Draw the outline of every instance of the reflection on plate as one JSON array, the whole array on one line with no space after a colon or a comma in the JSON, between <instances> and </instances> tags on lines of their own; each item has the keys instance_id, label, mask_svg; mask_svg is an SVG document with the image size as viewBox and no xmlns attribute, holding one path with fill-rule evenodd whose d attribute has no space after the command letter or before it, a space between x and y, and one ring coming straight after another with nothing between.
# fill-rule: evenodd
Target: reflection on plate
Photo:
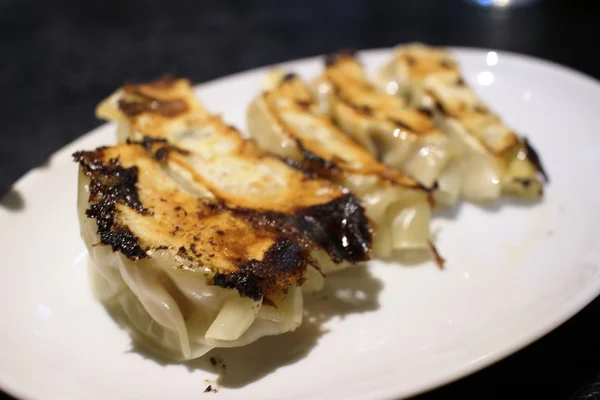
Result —
<instances>
[{"instance_id":1,"label":"reflection on plate","mask_svg":"<svg viewBox=\"0 0 600 400\"><path fill-rule=\"evenodd\" d=\"M539 60L497 52L456 49L467 79L506 122L531 138L543 156L553 180L542 203L530 204L504 199L491 208L465 204L450 212L437 214L433 223L437 244L449 262L442 272L431 262L415 266L399 266L373 261L366 267L346 271L329 280L324 291L307 297L305 322L296 332L263 339L243 349L215 350L207 357L184 365L162 362L135 348L104 308L92 297L87 277L87 255L79 237L75 201L77 169L69 156L75 150L113 142L114 126L103 126L54 155L47 167L31 171L0 204L0 225L4 229L0 246L4 256L0 311L6 324L0 333L0 386L24 399L52 399L75 398L98 399L165 398L198 399L208 387L218 390L219 399L252 398L358 399L406 396L439 385L488 365L538 338L580 310L600 292L600 253L595 228L600 220L594 174L600 169L600 139L595 131L600 121L594 106L600 102L600 84L580 74ZM265 69L238 74L203 85L199 95L210 110L227 114L227 119L243 128L247 104L259 89ZM316 76L322 64L318 58L284 64L307 78ZM389 51L369 51L360 55L372 72L389 58Z\"/></svg>"}]
</instances>

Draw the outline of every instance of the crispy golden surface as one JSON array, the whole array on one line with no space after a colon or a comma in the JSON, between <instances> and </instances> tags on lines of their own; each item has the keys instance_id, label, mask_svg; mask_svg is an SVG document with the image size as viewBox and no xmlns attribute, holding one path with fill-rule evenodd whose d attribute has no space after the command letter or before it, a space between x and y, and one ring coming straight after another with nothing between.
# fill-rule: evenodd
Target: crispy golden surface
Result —
<instances>
[{"instance_id":1,"label":"crispy golden surface","mask_svg":"<svg viewBox=\"0 0 600 400\"><path fill-rule=\"evenodd\" d=\"M260 150L253 140L243 138L239 131L223 122L221 118L207 112L198 101L187 79L164 78L147 84L126 85L100 104L97 110L98 116L119 122L120 140L147 141L164 140L185 152L170 152L169 174L180 183L183 179L186 187L192 180L195 191L205 197L217 199L230 208L265 213L282 213L277 218L293 219L309 239L323 248L336 263L343 261L356 262L367 259L371 241L369 223L359 202L342 188L326 180L309 176L289 166L283 161ZM308 217L307 212L313 214L324 213L320 218ZM350 210L354 210L352 215L347 215Z\"/></svg>"},{"instance_id":2,"label":"crispy golden surface","mask_svg":"<svg viewBox=\"0 0 600 400\"><path fill-rule=\"evenodd\" d=\"M316 101L308 87L297 76L289 76L273 89L264 93L258 100L262 108L284 132L289 137L296 141L300 153L297 158L301 163L318 172L323 170L327 173L335 175L373 175L390 184L416 188L419 184L399 171L388 167L376 160L370 153L341 130L328 118L310 111L317 107Z\"/></svg>"},{"instance_id":3,"label":"crispy golden surface","mask_svg":"<svg viewBox=\"0 0 600 400\"><path fill-rule=\"evenodd\" d=\"M153 154L140 144L123 144L88 152L77 152L74 159L80 164L82 173L89 179L89 206L85 214L96 221L102 245L110 246L133 260L152 257L154 251L169 251L182 263L172 268L207 268L214 273L214 283L220 286L237 288L242 294L255 297L301 283L304 271L310 259L304 248L295 239L293 234L285 235L275 229L259 226L261 215L240 215L221 204L200 199L185 191L167 175ZM168 160L175 152L168 152L164 157Z\"/></svg>"},{"instance_id":4,"label":"crispy golden surface","mask_svg":"<svg viewBox=\"0 0 600 400\"><path fill-rule=\"evenodd\" d=\"M494 154L500 154L519 143L518 136L504 125L498 116L487 107L462 77L459 64L445 49L418 45L400 46L395 54L394 62L397 70L403 71L408 81L423 85L424 92L431 97L440 111L447 116L455 118L461 122L469 132L485 146L487 150Z\"/></svg>"},{"instance_id":5,"label":"crispy golden surface","mask_svg":"<svg viewBox=\"0 0 600 400\"><path fill-rule=\"evenodd\" d=\"M352 55L345 53L338 53L328 59L326 67L322 77L318 80L330 84L334 101L346 106L349 110L343 110L346 117L354 113L354 118L367 120L380 125L391 131L398 129L406 134L421 135L427 135L440 134L435 128L432 120L426 111L414 108L408 108L402 98L390 95L384 91L380 90L370 83L361 65Z\"/></svg>"},{"instance_id":6,"label":"crispy golden surface","mask_svg":"<svg viewBox=\"0 0 600 400\"><path fill-rule=\"evenodd\" d=\"M499 116L490 109L466 82L461 75L460 66L448 51L442 48L430 47L419 44L412 45L398 46L391 61L382 69L383 75L390 77L400 85L408 86L412 103L427 103L434 113L443 115L449 123L445 125L452 131L462 131L464 140L472 142L472 147L493 157L504 172L503 189L507 194L536 198L543 194L543 185L548 179L539 157L524 137L520 137L501 120Z\"/></svg>"}]
</instances>

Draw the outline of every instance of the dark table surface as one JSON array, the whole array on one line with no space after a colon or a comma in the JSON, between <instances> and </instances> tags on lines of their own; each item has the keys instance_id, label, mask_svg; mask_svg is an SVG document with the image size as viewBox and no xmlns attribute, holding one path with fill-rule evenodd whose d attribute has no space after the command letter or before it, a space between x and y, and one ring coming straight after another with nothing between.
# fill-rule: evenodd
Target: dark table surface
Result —
<instances>
[{"instance_id":1,"label":"dark table surface","mask_svg":"<svg viewBox=\"0 0 600 400\"><path fill-rule=\"evenodd\" d=\"M97 102L126 80L144 80L168 72L187 76L199 82L266 64L331 52L341 48L368 48L392 46L400 42L421 41L437 45L470 46L515 51L562 63L600 79L600 58L597 53L600 36L600 2L544 0L534 6L508 10L495 10L473 6L461 0L376 1L370 0L269 1L265 0L143 1L75 1L53 2L21 0L0 1L0 47L2 54L0 65L0 133L3 144L0 148L0 194L7 192L15 181L30 168L42 164L51 153L100 124L92 114ZM592 399L600 397L600 327L596 322L600 313L600 299L596 299L591 305L553 332L514 355L480 372L424 395L422 399L455 398L561 398Z\"/></svg>"}]
</instances>

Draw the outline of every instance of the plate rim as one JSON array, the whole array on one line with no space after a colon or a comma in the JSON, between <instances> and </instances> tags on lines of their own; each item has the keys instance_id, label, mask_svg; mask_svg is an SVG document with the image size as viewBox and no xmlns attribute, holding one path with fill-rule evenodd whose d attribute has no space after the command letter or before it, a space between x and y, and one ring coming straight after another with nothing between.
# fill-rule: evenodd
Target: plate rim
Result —
<instances>
[{"instance_id":1,"label":"plate rim","mask_svg":"<svg viewBox=\"0 0 600 400\"><path fill-rule=\"evenodd\" d=\"M600 278L595 281L575 296L561 303L554 312L545 317L544 323L540 323L515 339L507 341L490 353L466 364L462 364L436 374L430 379L407 390L397 386L389 385L368 393L355 394L353 398L358 399L377 397L389 398L413 396L434 389L463 378L487 367L519 351L543 337L569 320L600 296ZM587 86L592 86L600 93L600 80L590 75L560 63L516 52L487 48L456 46L443 46L450 51L467 56L476 56L495 51L500 57L548 68L563 75L576 78ZM32 179L45 172L50 173L57 167L53 164L64 162L78 146L110 128L115 123L109 122L100 125L86 132L52 153L48 158L48 164L41 172L39 166L33 167L14 182L0 200L2 200L13 191L21 189ZM252 75L271 68L282 67L305 62L314 62L325 55L321 54L312 56L269 64L219 77L203 82L194 84L195 91L221 84L233 79L243 79L248 75ZM6 393L16 398L26 400L46 400L53 397L44 394L35 389L30 389L18 379L7 379L8 375L0 374L0 388ZM395 46L358 50L359 57L370 57L380 54L389 53L394 50Z\"/></svg>"}]
</instances>

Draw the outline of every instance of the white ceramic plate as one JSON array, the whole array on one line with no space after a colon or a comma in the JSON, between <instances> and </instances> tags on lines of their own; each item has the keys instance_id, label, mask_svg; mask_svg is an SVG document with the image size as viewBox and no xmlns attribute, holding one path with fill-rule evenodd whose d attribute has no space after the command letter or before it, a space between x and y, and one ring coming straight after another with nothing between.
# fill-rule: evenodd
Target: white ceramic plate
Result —
<instances>
[{"instance_id":1,"label":"white ceramic plate","mask_svg":"<svg viewBox=\"0 0 600 400\"><path fill-rule=\"evenodd\" d=\"M219 389L218 398L303 399L368 399L407 396L447 382L483 367L523 347L574 315L600 292L598 229L600 222L597 176L600 166L600 113L600 85L591 79L560 66L522 56L473 50L455 49L468 80L511 126L528 135L542 156L552 180L543 203L530 206L502 200L493 210L465 204L456 212L435 217L434 231L438 232L438 247L448 261L444 272L431 263L408 267L375 262L332 278L325 292L308 298L306 308L312 316L296 332L262 340L243 349L215 350L211 355L223 360L227 372L219 378L220 364L215 368L205 358L186 365L164 365L133 349L128 335L120 329L92 296L87 279L87 255L79 236L76 215L76 165L70 161L72 152L114 142L114 125L100 127L54 155L46 166L35 169L18 182L0 209L2 272L0 282L0 386L23 399L197 399L215 394L203 392L209 383ZM244 127L245 106L257 92L265 69L239 74L202 85L197 91L209 109L224 113L228 121ZM318 58L284 64L306 77L316 76L322 63ZM390 55L389 51L370 51L360 55L370 69L377 68Z\"/></svg>"}]
</instances>

